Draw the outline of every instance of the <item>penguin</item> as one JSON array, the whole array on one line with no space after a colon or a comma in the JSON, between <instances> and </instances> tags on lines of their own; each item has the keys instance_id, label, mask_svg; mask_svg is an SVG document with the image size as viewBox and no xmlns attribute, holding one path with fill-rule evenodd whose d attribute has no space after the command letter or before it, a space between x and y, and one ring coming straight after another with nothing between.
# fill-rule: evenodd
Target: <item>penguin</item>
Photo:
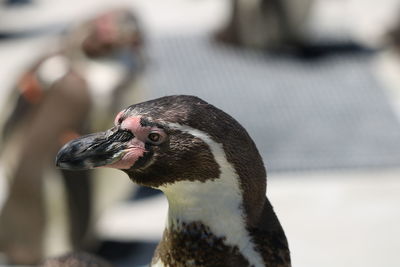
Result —
<instances>
[{"instance_id":1,"label":"penguin","mask_svg":"<svg viewBox=\"0 0 400 267\"><path fill-rule=\"evenodd\" d=\"M398 20L394 27L389 30L386 35L387 43L388 46L392 47L393 50L398 54L400 54L400 19L398 19Z\"/></svg>"},{"instance_id":2,"label":"penguin","mask_svg":"<svg viewBox=\"0 0 400 267\"><path fill-rule=\"evenodd\" d=\"M118 113L114 121L114 127L104 132L91 134L75 139L64 145L57 155L55 164L58 168L70 170L83 170L101 167L109 167L121 170L127 174L132 181L140 185L152 187L160 190L166 195L169 206L166 225L162 238L154 253L151 266L255 266L284 267L291 266L288 243L282 227L266 195L266 169L255 144L245 129L230 115L197 97L184 95L175 95L160 98L132 105Z\"/></svg>"},{"instance_id":3,"label":"penguin","mask_svg":"<svg viewBox=\"0 0 400 267\"><path fill-rule=\"evenodd\" d=\"M144 94L138 85L141 74L145 71L146 59L144 54L145 40L145 36L141 24L134 13L131 10L123 8L115 8L99 14L93 18L85 22L72 27L65 36L62 41L68 48L65 52L68 56L77 62L76 67L80 69L84 74L90 86L95 108L94 117L100 117L108 114L98 114L105 110L113 114L122 107L131 103L126 103L124 99L142 99ZM136 90L131 90L134 86Z\"/></svg>"},{"instance_id":4,"label":"penguin","mask_svg":"<svg viewBox=\"0 0 400 267\"><path fill-rule=\"evenodd\" d=\"M216 40L225 43L248 48L265 49L275 51L294 49L303 46L306 39L306 23L311 11L313 0L290 1L284 0L254 0L250 1L244 0L231 0L230 13L230 17L228 23L219 31L215 35Z\"/></svg>"},{"instance_id":5,"label":"penguin","mask_svg":"<svg viewBox=\"0 0 400 267\"><path fill-rule=\"evenodd\" d=\"M1 114L3 117L2 124L0 153L10 182L9 192L0 215L0 251L4 252L9 263L29 265L38 263L45 256L45 236L50 224L46 211L44 175L53 167L52 160L63 144L75 137L101 128L107 117L102 112L114 113L122 107L123 99L136 94L137 98L130 98L139 100L137 82L144 68L143 49L143 34L135 15L129 10L120 8L109 10L70 28L64 35L59 37L60 45L51 49L41 56L23 72L12 91ZM67 216L69 229L66 242L74 250L93 249L95 238L91 232L92 214L92 186L89 172L85 171L72 173L62 170L61 174L64 184L68 212Z\"/></svg>"},{"instance_id":6,"label":"penguin","mask_svg":"<svg viewBox=\"0 0 400 267\"><path fill-rule=\"evenodd\" d=\"M400 17L393 26L387 30L382 41L382 47L374 57L372 62L373 64L373 68L375 72L379 82L382 84L386 94L387 94L392 108L399 119L400 117L400 80L399 76L400 70Z\"/></svg>"},{"instance_id":7,"label":"penguin","mask_svg":"<svg viewBox=\"0 0 400 267\"><path fill-rule=\"evenodd\" d=\"M8 263L19 264L34 264L41 260L44 252L47 219L45 200L45 189L44 177L49 168L51 160L60 148L66 141L83 134L91 105L87 84L80 74L67 68L58 79L47 88L44 85L40 86L34 68L24 74L19 87L22 92L14 109L6 123L3 131L2 161L7 166L8 176L10 180L9 192L0 214L0 250L6 255ZM80 248L85 247L84 240L88 229L90 214L90 195L89 172L82 171L74 174L62 171L69 207L70 242L73 247Z\"/></svg>"},{"instance_id":8,"label":"penguin","mask_svg":"<svg viewBox=\"0 0 400 267\"><path fill-rule=\"evenodd\" d=\"M105 260L94 255L88 253L82 252L71 252L60 256L47 259L38 266L43 267L113 267L113 265Z\"/></svg>"}]
</instances>

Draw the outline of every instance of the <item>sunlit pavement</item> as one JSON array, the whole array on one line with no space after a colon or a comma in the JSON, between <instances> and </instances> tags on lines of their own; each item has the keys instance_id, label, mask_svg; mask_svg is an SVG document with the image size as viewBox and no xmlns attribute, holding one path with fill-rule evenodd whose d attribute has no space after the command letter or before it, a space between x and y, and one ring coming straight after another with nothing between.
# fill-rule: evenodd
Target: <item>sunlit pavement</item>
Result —
<instances>
[{"instance_id":1,"label":"sunlit pavement","mask_svg":"<svg viewBox=\"0 0 400 267\"><path fill-rule=\"evenodd\" d=\"M344 266L358 267L389 266L399 266L400 260L396 255L400 247L398 239L399 235L400 212L398 206L400 199L399 193L400 187L400 170L370 170L368 171L348 171L301 173L271 174L268 180L267 193L286 232L291 250L293 265L298 267L323 266L331 267ZM104 238L125 241L130 240L157 241L163 230L167 208L167 200L162 196L138 202L119 204L106 211L96 227Z\"/></svg>"}]
</instances>

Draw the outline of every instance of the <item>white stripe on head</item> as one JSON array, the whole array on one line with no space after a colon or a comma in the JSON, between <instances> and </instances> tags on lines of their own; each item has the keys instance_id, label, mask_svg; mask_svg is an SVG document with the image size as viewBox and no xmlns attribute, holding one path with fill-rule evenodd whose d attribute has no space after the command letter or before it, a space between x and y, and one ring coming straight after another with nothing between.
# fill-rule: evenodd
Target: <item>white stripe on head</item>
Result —
<instances>
[{"instance_id":1,"label":"white stripe on head","mask_svg":"<svg viewBox=\"0 0 400 267\"><path fill-rule=\"evenodd\" d=\"M220 176L204 182L198 181L180 181L162 186L159 189L163 191L168 198L169 208L167 224L167 228L177 227L173 225L177 220L188 223L199 221L208 226L213 234L218 237L225 237L224 243L229 246L237 246L240 252L248 261L253 266L264 266L262 257L255 249L254 245L246 228L243 207L243 197L239 182L239 177L234 168L227 160L222 144L216 142L206 133L185 125L175 124L168 123L168 126L172 129L176 129L189 134L200 139L209 146L215 160L220 168Z\"/></svg>"}]
</instances>

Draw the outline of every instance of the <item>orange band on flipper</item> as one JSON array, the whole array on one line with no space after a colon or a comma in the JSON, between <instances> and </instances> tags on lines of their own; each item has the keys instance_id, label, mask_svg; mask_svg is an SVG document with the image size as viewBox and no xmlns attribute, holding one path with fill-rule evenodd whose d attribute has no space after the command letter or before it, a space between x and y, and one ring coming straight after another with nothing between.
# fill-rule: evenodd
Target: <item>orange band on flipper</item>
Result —
<instances>
[{"instance_id":1,"label":"orange band on flipper","mask_svg":"<svg viewBox=\"0 0 400 267\"><path fill-rule=\"evenodd\" d=\"M33 104L39 102L43 95L43 89L40 85L39 82L35 76L35 75L30 72L28 72L23 76L19 85L19 89L20 89L22 95L28 102Z\"/></svg>"}]
</instances>

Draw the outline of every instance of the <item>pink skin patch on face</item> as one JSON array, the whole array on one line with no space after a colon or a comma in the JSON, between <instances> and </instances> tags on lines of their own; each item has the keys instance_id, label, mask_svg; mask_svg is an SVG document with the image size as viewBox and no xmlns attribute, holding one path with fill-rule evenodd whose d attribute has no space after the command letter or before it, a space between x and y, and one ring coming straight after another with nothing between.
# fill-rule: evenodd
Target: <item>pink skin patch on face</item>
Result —
<instances>
[{"instance_id":1,"label":"pink skin patch on face","mask_svg":"<svg viewBox=\"0 0 400 267\"><path fill-rule=\"evenodd\" d=\"M125 153L122 157L121 159L114 163L107 165L103 166L106 167L121 169L130 169L140 157L144 155L145 152L144 143L134 142L130 142L130 143L129 147L125 149Z\"/></svg>"},{"instance_id":2,"label":"pink skin patch on face","mask_svg":"<svg viewBox=\"0 0 400 267\"><path fill-rule=\"evenodd\" d=\"M125 129L129 130L135 135L135 139L141 140L141 141L145 142L150 131L151 131L152 127L150 126L143 127L140 122L141 120L141 116L137 116L133 117L129 117L122 121L121 125L121 129Z\"/></svg>"},{"instance_id":3,"label":"pink skin patch on face","mask_svg":"<svg viewBox=\"0 0 400 267\"><path fill-rule=\"evenodd\" d=\"M95 30L98 38L100 42L105 43L114 43L117 38L117 36L118 30L117 30L115 14L111 13L109 13L103 15L95 21Z\"/></svg>"},{"instance_id":4,"label":"pink skin patch on face","mask_svg":"<svg viewBox=\"0 0 400 267\"><path fill-rule=\"evenodd\" d=\"M115 125L121 127L121 129L129 130L133 133L135 137L129 141L128 146L124 151L122 156L120 160L111 164L105 166L103 167L108 167L120 169L130 169L140 157L142 157L146 151L145 148L145 144L148 136L150 132L159 132L161 131L157 128L149 126L143 127L140 122L141 120L141 116L129 117L123 120L121 119L124 112L122 111L115 117Z\"/></svg>"}]
</instances>

